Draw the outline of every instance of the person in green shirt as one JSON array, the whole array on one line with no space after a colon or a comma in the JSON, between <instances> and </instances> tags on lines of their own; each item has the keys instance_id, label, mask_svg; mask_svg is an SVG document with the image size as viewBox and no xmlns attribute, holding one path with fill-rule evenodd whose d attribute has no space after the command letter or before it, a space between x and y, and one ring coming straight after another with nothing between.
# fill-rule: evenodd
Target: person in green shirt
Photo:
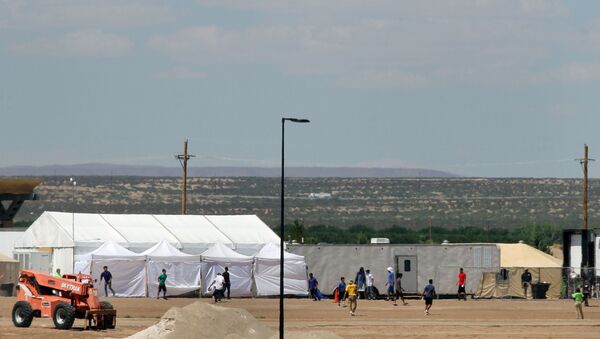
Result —
<instances>
[{"instance_id":1,"label":"person in green shirt","mask_svg":"<svg viewBox=\"0 0 600 339\"><path fill-rule=\"evenodd\" d=\"M572 297L575 301L575 306L577 313L577 318L580 319L584 319L582 308L582 303L584 299L584 296L582 292L581 294L580 288L576 288L575 293L572 294Z\"/></svg>"},{"instance_id":2,"label":"person in green shirt","mask_svg":"<svg viewBox=\"0 0 600 339\"><path fill-rule=\"evenodd\" d=\"M163 297L166 301L167 297L166 296L167 291L166 286L166 280L167 278L166 269L162 269L162 274L158 276L159 285L157 297L157 299L159 299L160 293L161 291L165 291L163 293Z\"/></svg>"},{"instance_id":3,"label":"person in green shirt","mask_svg":"<svg viewBox=\"0 0 600 339\"><path fill-rule=\"evenodd\" d=\"M62 276L60 268L57 268L56 271L53 276L57 278L62 278Z\"/></svg>"}]
</instances>

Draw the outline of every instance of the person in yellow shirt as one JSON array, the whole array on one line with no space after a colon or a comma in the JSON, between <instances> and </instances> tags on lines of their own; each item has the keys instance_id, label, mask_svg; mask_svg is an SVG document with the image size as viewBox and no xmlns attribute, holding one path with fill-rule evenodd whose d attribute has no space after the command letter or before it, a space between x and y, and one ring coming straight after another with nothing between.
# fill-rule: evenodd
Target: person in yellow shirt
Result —
<instances>
[{"instance_id":1,"label":"person in yellow shirt","mask_svg":"<svg viewBox=\"0 0 600 339\"><path fill-rule=\"evenodd\" d=\"M354 282L353 280L350 280L348 285L346 287L345 291L349 301L350 305L350 313L353 317L355 315L355 311L357 306L357 286Z\"/></svg>"}]
</instances>

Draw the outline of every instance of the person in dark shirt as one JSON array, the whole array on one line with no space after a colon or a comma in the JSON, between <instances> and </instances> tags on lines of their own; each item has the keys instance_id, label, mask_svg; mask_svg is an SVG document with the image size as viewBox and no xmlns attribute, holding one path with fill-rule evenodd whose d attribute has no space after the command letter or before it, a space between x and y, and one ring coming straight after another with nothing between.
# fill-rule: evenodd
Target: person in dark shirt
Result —
<instances>
[{"instance_id":1,"label":"person in dark shirt","mask_svg":"<svg viewBox=\"0 0 600 339\"><path fill-rule=\"evenodd\" d=\"M312 297L314 301L319 301L320 299L317 292L318 287L318 283L317 279L313 276L313 273L309 273L308 285L309 285L310 296Z\"/></svg>"},{"instance_id":2,"label":"person in dark shirt","mask_svg":"<svg viewBox=\"0 0 600 339\"><path fill-rule=\"evenodd\" d=\"M338 306L341 306L345 298L345 292L346 288L345 277L341 277L340 281L338 285ZM345 303L344 306L345 308Z\"/></svg>"},{"instance_id":3,"label":"person in dark shirt","mask_svg":"<svg viewBox=\"0 0 600 339\"><path fill-rule=\"evenodd\" d=\"M365 267L360 267L359 270L356 275L355 280L354 280L357 286L358 291L357 298L360 299L361 297L361 293L363 294L363 298L366 288L366 274L364 268Z\"/></svg>"},{"instance_id":4,"label":"person in dark shirt","mask_svg":"<svg viewBox=\"0 0 600 339\"><path fill-rule=\"evenodd\" d=\"M167 300L166 293L167 293L166 282L167 278L166 269L162 269L162 273L158 278L159 284L157 298L158 300L160 295L161 289L163 292L163 297L166 301Z\"/></svg>"},{"instance_id":5,"label":"person in dark shirt","mask_svg":"<svg viewBox=\"0 0 600 339\"><path fill-rule=\"evenodd\" d=\"M435 287L434 287L432 279L429 279L429 283L424 289L423 294L423 298L425 301L425 315L429 315L430 313L429 311L432 305L433 301L433 299L436 295Z\"/></svg>"},{"instance_id":6,"label":"person in dark shirt","mask_svg":"<svg viewBox=\"0 0 600 339\"><path fill-rule=\"evenodd\" d=\"M230 299L230 291L231 285L230 278L230 274L228 271L228 267L225 267L225 271L222 275L224 279L224 288L227 293L227 299Z\"/></svg>"},{"instance_id":7,"label":"person in dark shirt","mask_svg":"<svg viewBox=\"0 0 600 339\"><path fill-rule=\"evenodd\" d=\"M112 274L108 270L107 266L103 266L103 271L100 277L100 282L102 283L103 278L105 282L104 286L105 292L105 296L108 297L108 290L109 288L112 293L114 298L115 294L115 293L112 287Z\"/></svg>"},{"instance_id":8,"label":"person in dark shirt","mask_svg":"<svg viewBox=\"0 0 600 339\"><path fill-rule=\"evenodd\" d=\"M525 269L524 273L521 275L521 279L524 295L525 299L527 299L527 291L529 287L531 284L532 278L531 273L527 270L529 269Z\"/></svg>"}]
</instances>

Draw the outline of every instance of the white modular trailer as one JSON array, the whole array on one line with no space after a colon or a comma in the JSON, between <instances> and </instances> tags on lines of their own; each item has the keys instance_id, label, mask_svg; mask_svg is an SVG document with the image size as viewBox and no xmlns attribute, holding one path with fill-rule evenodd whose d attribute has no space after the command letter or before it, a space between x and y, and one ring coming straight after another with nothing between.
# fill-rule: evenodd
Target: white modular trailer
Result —
<instances>
[{"instance_id":1,"label":"white modular trailer","mask_svg":"<svg viewBox=\"0 0 600 339\"><path fill-rule=\"evenodd\" d=\"M319 282L319 287L323 293L330 294L337 287L340 277L344 276L347 280L354 279L360 267L370 270L374 278L374 286L382 293L386 292L387 268L392 267L394 272L403 273L402 286L406 293L420 293L427 284L429 279L433 279L438 294L457 294L457 280L459 268L463 268L467 275L466 293L476 293L484 272L498 272L500 268L500 249L494 244L454 244L432 245L377 244L355 245L288 245L289 252L304 256L309 272L313 273Z\"/></svg>"},{"instance_id":2,"label":"white modular trailer","mask_svg":"<svg viewBox=\"0 0 600 339\"><path fill-rule=\"evenodd\" d=\"M563 232L563 267L570 268L571 272L577 275L586 274L585 268L594 269L595 273L593 273L596 277L600 276L600 229L565 229Z\"/></svg>"},{"instance_id":3,"label":"white modular trailer","mask_svg":"<svg viewBox=\"0 0 600 339\"><path fill-rule=\"evenodd\" d=\"M39 270L49 272L60 268L62 273L71 273L73 268L73 250L77 255L91 252L107 241L113 241L134 252L143 252L163 240L186 253L199 255L216 243L223 244L243 254L251 255L257 252L267 243L279 243L279 237L263 222L256 215L224 215L220 216L186 215L105 214L55 212L44 212L23 234L14 244L15 258L19 258L23 267L26 260L40 262L35 268Z\"/></svg>"}]
</instances>

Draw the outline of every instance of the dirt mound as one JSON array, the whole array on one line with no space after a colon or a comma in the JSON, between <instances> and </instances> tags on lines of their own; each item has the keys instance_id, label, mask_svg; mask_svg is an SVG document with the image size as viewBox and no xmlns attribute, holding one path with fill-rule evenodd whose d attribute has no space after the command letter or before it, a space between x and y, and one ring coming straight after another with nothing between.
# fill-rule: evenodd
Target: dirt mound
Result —
<instances>
[{"instance_id":1,"label":"dirt mound","mask_svg":"<svg viewBox=\"0 0 600 339\"><path fill-rule=\"evenodd\" d=\"M133 339L176 338L203 338L201 337L236 339L249 338L278 338L277 333L259 321L246 310L237 308L226 308L198 301L184 307L173 307L166 312L158 323L129 337ZM333 339L339 337L331 333L321 332L314 332L307 337L306 333L299 335L290 332L289 338L314 338Z\"/></svg>"}]
</instances>

